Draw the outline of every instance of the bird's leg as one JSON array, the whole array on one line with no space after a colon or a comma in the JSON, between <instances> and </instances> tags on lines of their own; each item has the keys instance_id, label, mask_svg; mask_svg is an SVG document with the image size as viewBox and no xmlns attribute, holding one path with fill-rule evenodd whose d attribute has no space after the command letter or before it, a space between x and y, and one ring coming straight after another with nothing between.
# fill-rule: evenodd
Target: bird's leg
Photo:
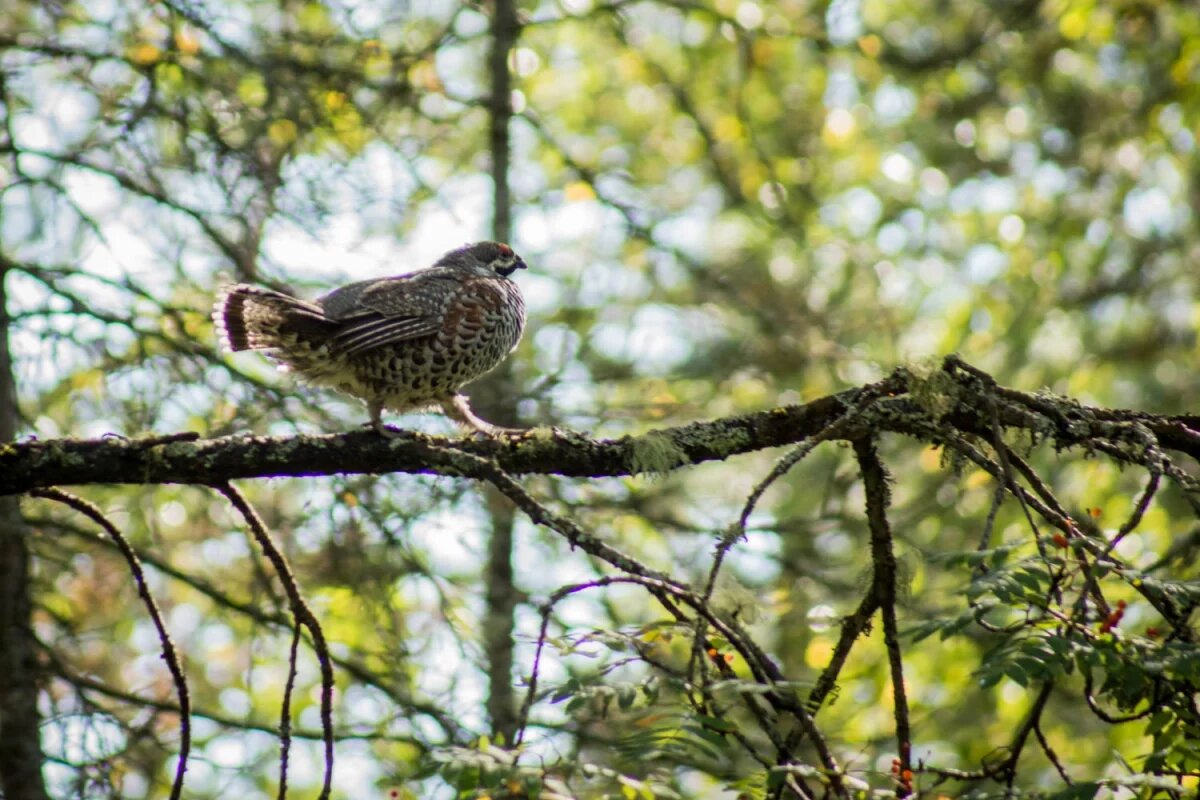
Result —
<instances>
[{"instance_id":1,"label":"bird's leg","mask_svg":"<svg viewBox=\"0 0 1200 800\"><path fill-rule=\"evenodd\" d=\"M508 428L494 425L478 417L470 408L468 398L460 394L455 394L442 400L441 405L445 414L456 422L469 427L480 433L490 436L505 435L513 435L525 433L524 429Z\"/></svg>"},{"instance_id":2,"label":"bird's leg","mask_svg":"<svg viewBox=\"0 0 1200 800\"><path fill-rule=\"evenodd\" d=\"M370 417L370 424L378 433L386 438L399 438L401 434L386 427L382 420L383 401L374 400L367 403L368 410Z\"/></svg>"}]
</instances>

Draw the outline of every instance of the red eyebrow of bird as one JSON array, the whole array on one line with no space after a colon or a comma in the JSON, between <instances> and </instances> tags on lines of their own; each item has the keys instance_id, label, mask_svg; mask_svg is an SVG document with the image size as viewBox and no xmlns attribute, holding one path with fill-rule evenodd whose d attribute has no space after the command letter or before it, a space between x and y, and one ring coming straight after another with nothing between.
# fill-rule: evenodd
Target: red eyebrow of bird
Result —
<instances>
[{"instance_id":1,"label":"red eyebrow of bird","mask_svg":"<svg viewBox=\"0 0 1200 800\"><path fill-rule=\"evenodd\" d=\"M506 244L499 244L498 249L501 255L507 257L511 256L513 252L512 248Z\"/></svg>"}]
</instances>

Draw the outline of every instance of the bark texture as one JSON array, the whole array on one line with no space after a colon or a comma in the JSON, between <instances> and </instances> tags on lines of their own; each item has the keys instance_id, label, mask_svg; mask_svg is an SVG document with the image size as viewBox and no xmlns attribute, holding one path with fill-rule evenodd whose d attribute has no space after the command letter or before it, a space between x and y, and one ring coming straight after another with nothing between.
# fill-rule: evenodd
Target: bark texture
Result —
<instances>
[{"instance_id":1,"label":"bark texture","mask_svg":"<svg viewBox=\"0 0 1200 800\"><path fill-rule=\"evenodd\" d=\"M37 706L39 672L32 626L29 532L21 517L18 497L0 495L0 796L9 800L39 800L47 796L41 769L44 760L40 740L40 718ZM4 275L0 271L0 442L12 442L18 425L15 379L9 346ZM5 473L17 468L0 467L0 473Z\"/></svg>"}]
</instances>

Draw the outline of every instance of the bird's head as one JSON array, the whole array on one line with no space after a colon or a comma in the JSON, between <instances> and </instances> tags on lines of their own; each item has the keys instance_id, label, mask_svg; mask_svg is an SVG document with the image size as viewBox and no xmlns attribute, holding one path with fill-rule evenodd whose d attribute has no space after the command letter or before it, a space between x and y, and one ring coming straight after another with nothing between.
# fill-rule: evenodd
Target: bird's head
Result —
<instances>
[{"instance_id":1,"label":"bird's head","mask_svg":"<svg viewBox=\"0 0 1200 800\"><path fill-rule=\"evenodd\" d=\"M501 276L508 276L518 269L523 269L527 266L521 257L517 255L509 245L496 242L484 242L475 246L481 249L480 259Z\"/></svg>"},{"instance_id":2,"label":"bird's head","mask_svg":"<svg viewBox=\"0 0 1200 800\"><path fill-rule=\"evenodd\" d=\"M485 270L506 277L518 269L523 269L527 266L508 244L491 241L484 241L468 245L448 253L440 259L439 264L456 265Z\"/></svg>"}]
</instances>

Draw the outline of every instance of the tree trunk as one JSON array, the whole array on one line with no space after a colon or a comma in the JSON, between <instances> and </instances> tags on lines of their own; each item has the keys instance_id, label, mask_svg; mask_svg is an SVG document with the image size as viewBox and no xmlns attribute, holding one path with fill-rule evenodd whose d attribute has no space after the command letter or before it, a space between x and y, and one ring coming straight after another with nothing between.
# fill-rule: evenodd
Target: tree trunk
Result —
<instances>
[{"instance_id":1,"label":"tree trunk","mask_svg":"<svg viewBox=\"0 0 1200 800\"><path fill-rule=\"evenodd\" d=\"M490 535L487 564L484 570L486 610L484 624L484 647L489 688L487 710L493 733L508 743L513 742L517 721L517 704L512 680L515 614L518 592L514 579L512 562L514 510L510 502L492 487L485 489L490 522ZM512 115L511 93L512 89L507 59L520 33L514 0L495 0L492 24L492 44L488 64L492 83L489 103L491 174L493 181L493 214L492 237L506 243L512 236L511 203L509 169L511 150L509 126ZM481 398L479 407L486 419L508 427L516 422L516 411L511 370L506 362L477 385L476 395Z\"/></svg>"},{"instance_id":2,"label":"tree trunk","mask_svg":"<svg viewBox=\"0 0 1200 800\"><path fill-rule=\"evenodd\" d=\"M2 496L0 500L0 795L8 800L39 800L47 797L41 769L43 758L39 737L38 672L31 623L31 603L29 531L21 516L18 496ZM13 441L18 425L15 376L9 348L7 302L4 286L4 274L0 271L0 443Z\"/></svg>"}]
</instances>

